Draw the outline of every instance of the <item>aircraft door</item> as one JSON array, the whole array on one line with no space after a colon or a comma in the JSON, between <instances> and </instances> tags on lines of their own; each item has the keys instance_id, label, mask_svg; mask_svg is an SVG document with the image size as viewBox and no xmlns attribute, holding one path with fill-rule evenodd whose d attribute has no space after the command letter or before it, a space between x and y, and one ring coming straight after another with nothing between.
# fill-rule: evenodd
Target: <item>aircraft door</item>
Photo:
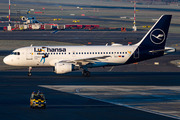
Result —
<instances>
[{"instance_id":1,"label":"aircraft door","mask_svg":"<svg viewBox=\"0 0 180 120\"><path fill-rule=\"evenodd\" d=\"M72 51L72 57L76 57L76 51Z\"/></svg>"},{"instance_id":2,"label":"aircraft door","mask_svg":"<svg viewBox=\"0 0 180 120\"><path fill-rule=\"evenodd\" d=\"M134 59L138 59L139 57L139 48L135 48L134 50L135 50L133 55Z\"/></svg>"},{"instance_id":3,"label":"aircraft door","mask_svg":"<svg viewBox=\"0 0 180 120\"><path fill-rule=\"evenodd\" d=\"M33 48L27 48L26 51L26 60L32 60L33 58Z\"/></svg>"}]
</instances>

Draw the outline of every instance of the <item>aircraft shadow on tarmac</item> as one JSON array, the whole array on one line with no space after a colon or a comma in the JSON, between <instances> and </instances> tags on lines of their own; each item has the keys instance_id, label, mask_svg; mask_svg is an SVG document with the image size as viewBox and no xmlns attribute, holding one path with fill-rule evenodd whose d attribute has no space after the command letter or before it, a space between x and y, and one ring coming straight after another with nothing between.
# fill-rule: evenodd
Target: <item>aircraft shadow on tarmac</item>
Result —
<instances>
[{"instance_id":1,"label":"aircraft shadow on tarmac","mask_svg":"<svg viewBox=\"0 0 180 120\"><path fill-rule=\"evenodd\" d=\"M5 71L7 72L0 72L0 76L2 79L13 79L14 81L19 80L27 81L29 80L36 81L40 81L40 85L41 83L41 81L46 81L51 84L59 84L64 85L62 84L73 85L120 85L147 85L166 86L178 86L180 85L180 81L179 79L180 75L179 72L92 72L92 76L90 77L84 77L81 72L74 72L61 75L53 73L54 72L34 72L33 71L32 76L27 76L27 72L13 71L14 72L10 71L11 72Z\"/></svg>"}]
</instances>

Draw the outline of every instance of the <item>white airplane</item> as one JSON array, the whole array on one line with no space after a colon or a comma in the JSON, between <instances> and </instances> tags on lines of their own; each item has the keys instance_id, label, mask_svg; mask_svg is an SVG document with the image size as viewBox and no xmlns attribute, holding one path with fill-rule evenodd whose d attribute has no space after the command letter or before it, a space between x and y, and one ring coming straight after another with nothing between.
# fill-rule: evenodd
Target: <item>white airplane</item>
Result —
<instances>
[{"instance_id":1,"label":"white airplane","mask_svg":"<svg viewBox=\"0 0 180 120\"><path fill-rule=\"evenodd\" d=\"M86 76L90 76L90 71L89 73L88 68L98 67L111 66L123 65L146 60L162 56L165 54L171 53L176 51L176 49L171 47L165 47L165 44L167 36L172 15L162 15L158 20L148 32L142 39L141 41L136 44L132 45L126 45L124 46L120 44L105 45L99 46L35 46L25 47L14 50L11 54L7 56L3 59L4 63L9 65L16 66L26 66L30 68L28 74L30 77L32 67L51 66L54 68L54 72L58 74L62 74L74 71L75 70L83 69L82 75Z\"/></svg>"}]
</instances>

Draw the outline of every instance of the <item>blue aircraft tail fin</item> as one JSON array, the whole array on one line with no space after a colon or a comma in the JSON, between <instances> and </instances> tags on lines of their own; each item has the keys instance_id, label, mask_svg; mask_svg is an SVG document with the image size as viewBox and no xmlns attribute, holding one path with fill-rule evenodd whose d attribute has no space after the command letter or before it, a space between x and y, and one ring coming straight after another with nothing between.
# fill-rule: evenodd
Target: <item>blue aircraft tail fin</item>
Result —
<instances>
[{"instance_id":1,"label":"blue aircraft tail fin","mask_svg":"<svg viewBox=\"0 0 180 120\"><path fill-rule=\"evenodd\" d=\"M162 15L158 20L152 27L139 43L135 44L138 45L140 47L154 47L160 49L164 49L165 44L169 28L172 16L173 15Z\"/></svg>"}]
</instances>

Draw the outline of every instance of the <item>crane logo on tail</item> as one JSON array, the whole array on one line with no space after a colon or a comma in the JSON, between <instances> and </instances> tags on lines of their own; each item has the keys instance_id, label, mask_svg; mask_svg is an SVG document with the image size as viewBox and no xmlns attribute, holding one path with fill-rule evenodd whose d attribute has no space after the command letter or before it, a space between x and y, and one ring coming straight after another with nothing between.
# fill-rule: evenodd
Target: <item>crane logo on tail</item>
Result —
<instances>
[{"instance_id":1,"label":"crane logo on tail","mask_svg":"<svg viewBox=\"0 0 180 120\"><path fill-rule=\"evenodd\" d=\"M159 29L155 29L151 32L150 37L151 41L155 44L160 44L164 42L165 38L165 34L163 30Z\"/></svg>"}]
</instances>

